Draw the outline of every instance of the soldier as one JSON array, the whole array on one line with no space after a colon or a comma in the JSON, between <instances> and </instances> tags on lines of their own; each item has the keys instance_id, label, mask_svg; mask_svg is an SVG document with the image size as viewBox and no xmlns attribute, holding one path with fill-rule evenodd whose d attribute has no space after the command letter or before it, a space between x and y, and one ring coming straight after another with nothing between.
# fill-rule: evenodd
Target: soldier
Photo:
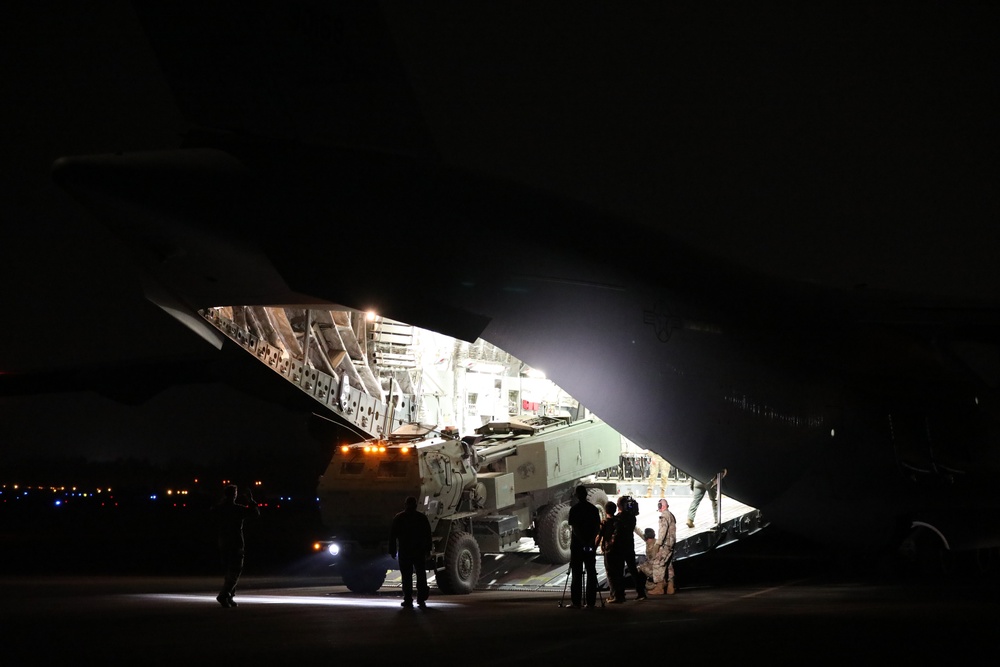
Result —
<instances>
[{"instance_id":1,"label":"soldier","mask_svg":"<svg viewBox=\"0 0 1000 667\"><path fill-rule=\"evenodd\" d=\"M570 568L572 575L571 594L572 608L580 608L582 599L583 572L586 568L587 583L586 588L586 603L588 608L592 608L596 605L597 589L596 550L601 524L600 512L597 507L587 500L587 488L581 485L576 488L577 503L569 509L568 522L572 530L570 548Z\"/></svg>"},{"instance_id":2,"label":"soldier","mask_svg":"<svg viewBox=\"0 0 1000 667\"><path fill-rule=\"evenodd\" d=\"M404 597L401 607L413 609L413 573L417 575L417 600L419 608L425 608L429 593L426 572L426 563L432 548L432 534L430 523L425 514L417 511L417 499L409 495L404 502L404 510L396 514L391 525L389 540L390 557L398 558Z\"/></svg>"},{"instance_id":3,"label":"soldier","mask_svg":"<svg viewBox=\"0 0 1000 667\"><path fill-rule=\"evenodd\" d=\"M676 541L676 520L673 514L669 510L669 505L666 499L661 498L658 502L659 520L659 531L654 535L652 529L647 528L644 534L639 535L645 539L647 560L639 569L652 579L653 585L646 592L651 595L674 594L673 548Z\"/></svg>"},{"instance_id":4,"label":"soldier","mask_svg":"<svg viewBox=\"0 0 1000 667\"><path fill-rule=\"evenodd\" d=\"M654 594L654 590L658 584L662 591L662 563L656 563L655 561L659 547L656 537L656 531L648 527L641 531L636 527L635 532L645 542L645 561L638 565L638 569L647 579L647 594Z\"/></svg>"},{"instance_id":5,"label":"soldier","mask_svg":"<svg viewBox=\"0 0 1000 667\"><path fill-rule=\"evenodd\" d=\"M248 504L237 503L238 489L236 485L226 485L223 498L211 509L218 531L218 543L221 559L225 574L223 586L216 599L225 608L238 606L234 599L235 590L244 566L245 554L245 545L243 529L245 519L260 517L260 511L249 490L244 492Z\"/></svg>"},{"instance_id":6,"label":"soldier","mask_svg":"<svg viewBox=\"0 0 1000 667\"><path fill-rule=\"evenodd\" d=\"M653 492L659 475L660 497L665 496L668 482L668 478L671 468L670 463L651 450L646 450L650 457L649 482L645 497L650 498L654 497Z\"/></svg>"}]
</instances>

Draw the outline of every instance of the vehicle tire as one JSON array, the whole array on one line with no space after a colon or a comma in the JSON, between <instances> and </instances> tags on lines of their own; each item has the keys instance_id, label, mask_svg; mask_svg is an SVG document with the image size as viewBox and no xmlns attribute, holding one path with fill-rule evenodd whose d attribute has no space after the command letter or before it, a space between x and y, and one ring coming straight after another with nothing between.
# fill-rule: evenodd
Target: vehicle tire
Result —
<instances>
[{"instance_id":1,"label":"vehicle tire","mask_svg":"<svg viewBox=\"0 0 1000 667\"><path fill-rule=\"evenodd\" d=\"M342 579L345 586L352 592L360 594L374 594L379 590L385 581L387 575L387 571L384 567L368 565L358 565L349 567L342 573Z\"/></svg>"},{"instance_id":2,"label":"vehicle tire","mask_svg":"<svg viewBox=\"0 0 1000 667\"><path fill-rule=\"evenodd\" d=\"M475 588L481 575L481 554L478 543L470 533L460 531L451 534L447 543L444 556L444 568L435 572L438 588L444 594L470 594Z\"/></svg>"},{"instance_id":3,"label":"vehicle tire","mask_svg":"<svg viewBox=\"0 0 1000 667\"><path fill-rule=\"evenodd\" d=\"M568 518L570 503L564 502L547 507L537 520L536 533L536 540L538 544L541 558L548 563L557 564L569 563L570 557L571 530L568 523Z\"/></svg>"},{"instance_id":4,"label":"vehicle tire","mask_svg":"<svg viewBox=\"0 0 1000 667\"><path fill-rule=\"evenodd\" d=\"M950 564L949 553L943 540L937 532L925 527L915 527L903 541L898 550L897 555L898 564L897 569L905 578L922 581L932 578L939 578L950 574Z\"/></svg>"},{"instance_id":5,"label":"vehicle tire","mask_svg":"<svg viewBox=\"0 0 1000 667\"><path fill-rule=\"evenodd\" d=\"M587 501L598 507L602 520L606 517L605 507L608 501L608 497L605 491L599 488L588 488Z\"/></svg>"}]
</instances>

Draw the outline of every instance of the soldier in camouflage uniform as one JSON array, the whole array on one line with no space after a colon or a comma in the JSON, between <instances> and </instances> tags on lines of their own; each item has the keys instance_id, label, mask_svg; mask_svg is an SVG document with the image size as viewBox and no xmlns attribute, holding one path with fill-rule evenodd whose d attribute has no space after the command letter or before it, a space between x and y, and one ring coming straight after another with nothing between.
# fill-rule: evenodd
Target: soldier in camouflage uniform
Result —
<instances>
[{"instance_id":1,"label":"soldier in camouflage uniform","mask_svg":"<svg viewBox=\"0 0 1000 667\"><path fill-rule=\"evenodd\" d=\"M649 482L645 497L650 498L654 497L653 492L659 475L660 497L665 496L668 483L668 478L671 468L670 463L651 450L646 450L650 457Z\"/></svg>"},{"instance_id":2,"label":"soldier in camouflage uniform","mask_svg":"<svg viewBox=\"0 0 1000 667\"><path fill-rule=\"evenodd\" d=\"M663 562L658 562L657 558L659 550L659 546L656 537L656 531L647 527L642 533L636 528L636 534L643 538L645 543L645 554L646 558L644 562L638 565L638 569L647 577L647 593L649 593L658 585L662 587L663 573Z\"/></svg>"},{"instance_id":3,"label":"soldier in camouflage uniform","mask_svg":"<svg viewBox=\"0 0 1000 667\"><path fill-rule=\"evenodd\" d=\"M642 534L636 528L636 533L645 540L646 548L646 561L639 568L646 576L652 579L652 585L648 588L647 595L674 594L673 550L676 539L676 519L670 511L668 502L661 498L658 503L659 519L659 529L658 534L654 535L652 529L648 528Z\"/></svg>"}]
</instances>

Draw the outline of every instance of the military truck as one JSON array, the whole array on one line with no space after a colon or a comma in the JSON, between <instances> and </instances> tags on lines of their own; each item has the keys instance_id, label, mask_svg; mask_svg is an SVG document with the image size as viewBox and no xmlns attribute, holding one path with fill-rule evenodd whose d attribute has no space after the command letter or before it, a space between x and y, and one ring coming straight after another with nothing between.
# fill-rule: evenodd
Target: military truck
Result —
<instances>
[{"instance_id":1,"label":"military truck","mask_svg":"<svg viewBox=\"0 0 1000 667\"><path fill-rule=\"evenodd\" d=\"M323 522L333 536L315 544L316 550L332 555L346 586L354 592L375 592L384 582L388 571L397 565L387 554L389 525L408 495L418 498L418 509L428 516L433 532L433 548L427 567L434 570L437 586L444 594L463 594L473 591L480 577L481 555L522 549L521 538L533 538L541 559L557 564L569 561L570 531L567 520L576 485L587 482L595 472L619 465L620 435L597 418L572 421L568 418L534 417L521 420L492 422L477 429L474 436L459 437L457 431L410 424L383 438L340 447L334 454L317 487ZM593 484L587 498L603 511L607 491Z\"/></svg>"}]
</instances>

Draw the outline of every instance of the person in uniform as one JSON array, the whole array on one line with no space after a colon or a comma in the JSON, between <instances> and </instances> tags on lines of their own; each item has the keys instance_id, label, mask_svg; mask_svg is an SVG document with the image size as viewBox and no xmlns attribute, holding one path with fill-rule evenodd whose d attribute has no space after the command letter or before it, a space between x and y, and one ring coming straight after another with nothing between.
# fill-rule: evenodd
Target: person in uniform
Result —
<instances>
[{"instance_id":1,"label":"person in uniform","mask_svg":"<svg viewBox=\"0 0 1000 667\"><path fill-rule=\"evenodd\" d=\"M218 545L224 573L224 580L222 588L216 598L222 607L229 608L239 606L234 599L235 591L243 569L245 560L245 544L243 528L245 519L260 517L260 511L248 488L243 495L246 499L246 505L238 502L238 487L234 485L226 485L223 498L211 510L216 524Z\"/></svg>"},{"instance_id":2,"label":"person in uniform","mask_svg":"<svg viewBox=\"0 0 1000 667\"><path fill-rule=\"evenodd\" d=\"M587 500L588 489L581 485L576 487L577 503L569 509L568 522L571 529L570 558L572 608L581 608L583 590L583 571L586 570L586 604L589 609L596 605L597 591L596 551L601 524L601 519L599 509Z\"/></svg>"},{"instance_id":3,"label":"person in uniform","mask_svg":"<svg viewBox=\"0 0 1000 667\"><path fill-rule=\"evenodd\" d=\"M662 497L666 495L669 474L671 469L670 463L656 453L651 450L646 450L650 457L649 482L645 497L650 498L655 497L653 493L659 477L660 496Z\"/></svg>"},{"instance_id":4,"label":"person in uniform","mask_svg":"<svg viewBox=\"0 0 1000 667\"><path fill-rule=\"evenodd\" d=\"M401 574L404 599L401 605L404 608L413 608L413 575L416 574L417 586L417 603L420 608L425 608L429 593L426 571L426 564L432 548L432 533L430 523L426 515L417 510L417 499L409 495L404 502L404 510L395 515L391 524L389 540L389 552L391 557L398 558L399 568Z\"/></svg>"},{"instance_id":5,"label":"person in uniform","mask_svg":"<svg viewBox=\"0 0 1000 667\"><path fill-rule=\"evenodd\" d=\"M654 561L658 550L658 544L656 538L656 531L652 528L647 527L641 532L637 527L634 532L645 542L645 560L638 564L638 570L646 577L647 595L652 594L657 584L662 582L662 567L657 567Z\"/></svg>"},{"instance_id":6,"label":"person in uniform","mask_svg":"<svg viewBox=\"0 0 1000 667\"><path fill-rule=\"evenodd\" d=\"M639 536L644 538L646 545L646 562L639 567L640 571L652 580L652 585L646 592L651 595L674 594L674 584L673 551L676 540L676 519L669 509L669 505L666 499L661 498L658 502L659 520L659 530L655 533L649 528Z\"/></svg>"}]
</instances>

